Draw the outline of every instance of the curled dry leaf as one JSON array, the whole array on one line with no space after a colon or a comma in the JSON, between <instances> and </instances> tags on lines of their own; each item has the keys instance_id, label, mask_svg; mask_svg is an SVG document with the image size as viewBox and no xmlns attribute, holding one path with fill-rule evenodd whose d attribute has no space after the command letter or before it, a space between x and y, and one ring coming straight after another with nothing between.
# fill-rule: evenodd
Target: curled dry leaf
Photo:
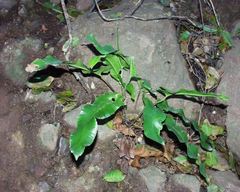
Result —
<instances>
[{"instance_id":1,"label":"curled dry leaf","mask_svg":"<svg viewBox=\"0 0 240 192\"><path fill-rule=\"evenodd\" d=\"M153 147L146 145L137 145L134 149L134 159L130 162L131 166L138 168L141 168L142 167L140 162L141 158L155 157L159 157L163 154L162 151L159 150Z\"/></svg>"},{"instance_id":2,"label":"curled dry leaf","mask_svg":"<svg viewBox=\"0 0 240 192\"><path fill-rule=\"evenodd\" d=\"M135 145L131 138L125 138L125 137L120 139L116 141L115 142L116 145L119 149L119 157L122 158L129 159L127 160L134 158L134 147Z\"/></svg>"},{"instance_id":3,"label":"curled dry leaf","mask_svg":"<svg viewBox=\"0 0 240 192\"><path fill-rule=\"evenodd\" d=\"M120 115L116 115L116 116L113 121L113 124L116 129L117 130L126 136L136 136L132 129L128 127L124 124L123 123L122 117Z\"/></svg>"}]
</instances>

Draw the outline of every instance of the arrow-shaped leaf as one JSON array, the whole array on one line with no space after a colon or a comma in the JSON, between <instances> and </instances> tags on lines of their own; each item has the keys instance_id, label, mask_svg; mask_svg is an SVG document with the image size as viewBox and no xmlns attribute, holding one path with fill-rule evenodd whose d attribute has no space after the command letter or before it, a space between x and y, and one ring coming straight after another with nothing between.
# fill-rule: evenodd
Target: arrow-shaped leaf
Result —
<instances>
[{"instance_id":1,"label":"arrow-shaped leaf","mask_svg":"<svg viewBox=\"0 0 240 192\"><path fill-rule=\"evenodd\" d=\"M70 148L76 160L83 154L85 147L90 146L93 142L96 136L97 132L97 122L95 117L94 116L94 107L91 107L93 106L88 104L83 107L83 108L78 119L77 128L72 134L71 132L70 141Z\"/></svg>"},{"instance_id":2,"label":"arrow-shaped leaf","mask_svg":"<svg viewBox=\"0 0 240 192\"><path fill-rule=\"evenodd\" d=\"M150 100L146 98L144 98L144 105L145 105L143 113L144 123L143 122L144 128L144 135L150 139L154 141L163 145L165 144L163 139L160 135L160 131L161 131L163 127L162 123L166 118L166 117L165 113L161 110L155 107L154 106Z\"/></svg>"},{"instance_id":3,"label":"arrow-shaped leaf","mask_svg":"<svg viewBox=\"0 0 240 192\"><path fill-rule=\"evenodd\" d=\"M167 115L165 122L166 125L169 131L173 132L176 136L178 138L179 142L183 143L187 143L188 142L188 138L187 134L183 129L183 128L177 125L176 122L171 115Z\"/></svg>"},{"instance_id":4,"label":"arrow-shaped leaf","mask_svg":"<svg viewBox=\"0 0 240 192\"><path fill-rule=\"evenodd\" d=\"M117 93L106 93L96 98L95 102L92 104L88 104L84 106L79 116L76 131L73 132L70 137L70 148L76 160L82 155L85 149L85 147L90 146L93 142L96 136L97 132L97 123L96 119L104 119L109 117L115 113L118 109L124 105L122 95L121 95Z\"/></svg>"},{"instance_id":5,"label":"arrow-shaped leaf","mask_svg":"<svg viewBox=\"0 0 240 192\"><path fill-rule=\"evenodd\" d=\"M86 38L89 42L93 44L93 45L97 50L100 53L104 55L105 55L118 51L116 50L110 45L103 45L103 46L96 40L94 35L91 33L92 34L88 34Z\"/></svg>"},{"instance_id":6,"label":"arrow-shaped leaf","mask_svg":"<svg viewBox=\"0 0 240 192\"><path fill-rule=\"evenodd\" d=\"M198 159L198 146L194 145L196 144L188 143L187 146L187 153L189 158L194 159Z\"/></svg>"}]
</instances>

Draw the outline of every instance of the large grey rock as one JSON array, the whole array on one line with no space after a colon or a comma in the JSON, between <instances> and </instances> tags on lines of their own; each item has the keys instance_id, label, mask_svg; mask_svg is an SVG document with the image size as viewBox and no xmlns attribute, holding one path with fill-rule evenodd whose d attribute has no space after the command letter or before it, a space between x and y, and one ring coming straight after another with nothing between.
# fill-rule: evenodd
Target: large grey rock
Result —
<instances>
[{"instance_id":1,"label":"large grey rock","mask_svg":"<svg viewBox=\"0 0 240 192\"><path fill-rule=\"evenodd\" d=\"M142 169L139 172L139 174L145 183L147 187L149 192L154 192L165 191L165 183L167 178L165 172L162 171L158 168L154 166L149 166L149 167Z\"/></svg>"},{"instance_id":2,"label":"large grey rock","mask_svg":"<svg viewBox=\"0 0 240 192\"><path fill-rule=\"evenodd\" d=\"M171 176L169 180L168 186L170 191L173 192L200 192L200 183L198 179L194 176L185 174L176 174L172 176Z\"/></svg>"},{"instance_id":3,"label":"large grey rock","mask_svg":"<svg viewBox=\"0 0 240 192\"><path fill-rule=\"evenodd\" d=\"M43 124L39 130L38 137L43 147L51 151L53 151L56 147L58 139L58 135L60 128L60 124L56 125L50 124Z\"/></svg>"},{"instance_id":4,"label":"large grey rock","mask_svg":"<svg viewBox=\"0 0 240 192\"><path fill-rule=\"evenodd\" d=\"M220 187L224 189L224 192L239 192L240 190L240 181L236 174L230 171L209 171L209 174L212 178L212 182L216 184Z\"/></svg>"},{"instance_id":5,"label":"large grey rock","mask_svg":"<svg viewBox=\"0 0 240 192\"><path fill-rule=\"evenodd\" d=\"M64 115L63 119L66 123L72 127L76 128L77 126L77 120L80 113L82 109L82 106L79 106L79 107L73 110L68 112Z\"/></svg>"},{"instance_id":6,"label":"large grey rock","mask_svg":"<svg viewBox=\"0 0 240 192\"><path fill-rule=\"evenodd\" d=\"M78 36L83 44L86 42L85 38L88 33L93 33L101 44L109 44L116 45L117 33L118 29L120 49L123 53L129 56L134 56L135 61L139 75L144 78L150 81L154 89L160 86L175 90L183 88L187 88L194 89L189 78L184 59L181 54L177 40L175 27L173 22L168 20L150 21L146 22L132 19L127 19L115 22L105 22L96 14L92 14L89 16L81 16L72 23L74 36ZM137 16L148 18L158 17L164 15L162 7L158 1L145 1L145 2L136 13ZM77 58L81 57L85 65L93 54L87 47L79 46L75 55ZM133 5L127 4L122 4L112 11L106 12L107 16L116 14L116 12L129 12L129 8ZM186 103L181 103L179 107L183 106L190 110L189 114L192 114L192 106ZM109 84L114 84L111 80ZM123 1L126 2L130 3L130 1Z\"/></svg>"},{"instance_id":7,"label":"large grey rock","mask_svg":"<svg viewBox=\"0 0 240 192\"><path fill-rule=\"evenodd\" d=\"M42 41L38 39L35 39L27 37L25 39L21 40L14 40L12 39L7 42L5 42L5 45L0 53L0 65L2 65L8 78L12 80L15 84L20 85L24 85L27 79L28 75L24 70L25 66L29 63L26 62L31 62L29 59L29 55L33 55L35 53L39 52L42 47Z\"/></svg>"},{"instance_id":8,"label":"large grey rock","mask_svg":"<svg viewBox=\"0 0 240 192\"><path fill-rule=\"evenodd\" d=\"M224 68L224 74L220 84L218 88L218 92L220 93L224 93L226 95L230 98L228 103L227 114L226 124L227 130L227 144L229 148L233 153L236 156L237 160L240 160L240 147L239 149L240 143L239 137L240 127L240 117L239 119L240 113L240 105L239 101L240 89L240 54L239 56L240 50L240 40L236 39L233 44L234 46L232 49L227 52L225 56L223 70Z\"/></svg>"},{"instance_id":9,"label":"large grey rock","mask_svg":"<svg viewBox=\"0 0 240 192\"><path fill-rule=\"evenodd\" d=\"M17 4L17 0L0 0L0 9L5 9L10 10L11 8Z\"/></svg>"}]
</instances>

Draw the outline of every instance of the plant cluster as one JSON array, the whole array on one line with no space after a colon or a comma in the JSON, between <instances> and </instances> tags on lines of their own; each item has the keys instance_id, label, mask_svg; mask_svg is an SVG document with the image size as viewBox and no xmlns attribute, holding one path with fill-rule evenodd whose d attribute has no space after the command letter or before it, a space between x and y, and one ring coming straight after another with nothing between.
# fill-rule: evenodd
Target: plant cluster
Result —
<instances>
[{"instance_id":1,"label":"plant cluster","mask_svg":"<svg viewBox=\"0 0 240 192\"><path fill-rule=\"evenodd\" d=\"M114 48L110 45L101 45L95 38L93 34L89 34L86 38L94 47L98 52L98 55L93 56L85 66L79 59L75 62L63 61L49 55L42 59L35 59L26 69L30 72L44 70L49 66L69 68L71 70L79 70L85 75L92 75L97 76L101 79L105 75L110 75L118 84L121 88L122 92L114 92L116 91L107 92L97 97L93 103L84 105L79 115L77 123L77 128L70 136L70 149L76 160L83 154L86 147L92 144L97 134L98 128L98 120L107 119L115 114L119 110L127 107L125 103L127 97L131 97L132 101L136 101L138 91L141 92L144 108L142 114L138 117L142 118L143 130L145 137L161 145L165 145L165 141L161 134L163 129L174 134L178 142L184 146L185 151L184 155L178 158L179 161L188 161L193 162L198 165L200 174L209 182L209 179L206 173L206 167L213 167L217 162L217 157L211 137L220 133L216 133L216 129L207 122L200 126L195 120L191 120L186 117L183 110L171 107L168 103L169 99L176 97L196 99L203 97L207 97L216 98L226 102L227 97L222 95L217 95L213 93L204 93L194 90L189 90L181 89L177 91L172 91L162 87L155 90L148 81L142 78L138 74L132 57L126 56L119 50ZM191 128L198 137L199 146L189 135L185 127ZM128 79L122 77L123 72L128 73Z\"/></svg>"}]
</instances>

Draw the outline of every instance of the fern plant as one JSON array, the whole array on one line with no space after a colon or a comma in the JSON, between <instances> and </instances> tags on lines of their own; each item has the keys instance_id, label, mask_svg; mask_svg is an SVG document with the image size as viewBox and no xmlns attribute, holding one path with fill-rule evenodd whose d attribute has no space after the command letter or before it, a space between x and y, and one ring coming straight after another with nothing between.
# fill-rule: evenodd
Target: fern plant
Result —
<instances>
[{"instance_id":1,"label":"fern plant","mask_svg":"<svg viewBox=\"0 0 240 192\"><path fill-rule=\"evenodd\" d=\"M84 75L94 75L100 78L105 75L110 75L119 85L123 91L121 92L107 92L97 97L93 103L84 105L79 115L76 130L70 134L70 149L76 160L83 154L86 147L92 144L97 134L98 128L97 120L107 119L115 114L120 108L127 107L125 103L127 95L135 102L137 90L141 90L144 107L142 114L143 128L143 132L146 137L162 145L166 145L161 133L164 127L170 132L174 134L179 142L185 145L187 158L196 163L199 167L200 174L209 182L209 179L206 173L206 166L211 165L211 159L215 158L214 147L205 130L201 129L196 121L188 119L184 114L184 110L174 108L168 105L168 100L175 97L190 98L207 97L216 98L226 102L227 97L223 95L217 95L213 93L204 93L193 90L189 90L181 89L177 91L172 91L162 87L154 90L149 82L138 75L134 62L132 57L126 56L110 45L101 45L95 38L93 34L89 34L86 39L92 44L100 54L92 57L86 66L79 60L75 62L64 62L54 57L49 55L42 59L35 59L26 69L31 72L42 70L51 65L55 67L67 67L72 70L76 69L81 71ZM199 135L199 139L200 145L193 143L184 127L182 125L190 127ZM200 147L207 153L209 158L202 160L200 152ZM127 79L122 78L123 70L129 74ZM183 122L181 126L175 119L179 119Z\"/></svg>"}]
</instances>

